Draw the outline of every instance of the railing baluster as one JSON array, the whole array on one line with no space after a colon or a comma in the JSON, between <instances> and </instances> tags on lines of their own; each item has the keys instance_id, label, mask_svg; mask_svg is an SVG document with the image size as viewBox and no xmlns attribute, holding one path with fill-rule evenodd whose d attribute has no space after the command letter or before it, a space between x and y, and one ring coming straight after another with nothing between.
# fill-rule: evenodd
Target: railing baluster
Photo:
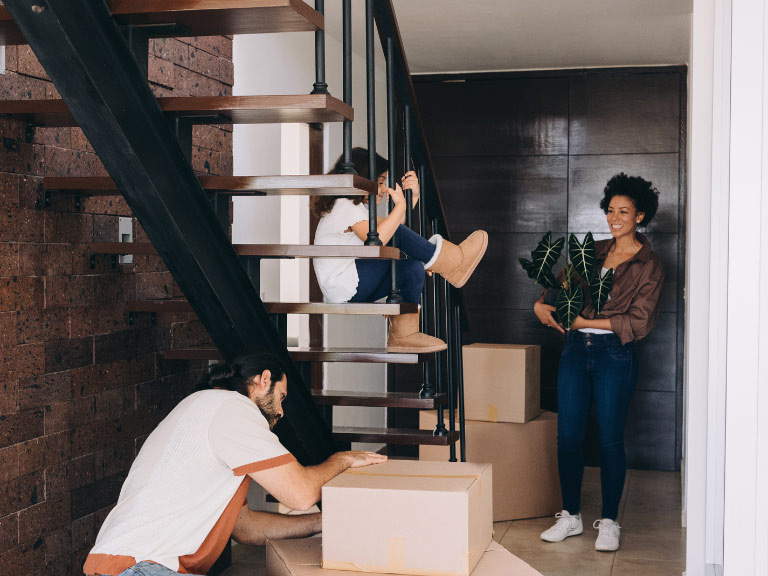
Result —
<instances>
[{"instance_id":1,"label":"railing baluster","mask_svg":"<svg viewBox=\"0 0 768 576\"><path fill-rule=\"evenodd\" d=\"M351 13L351 0L343 0L343 48L343 99L346 104L352 106L352 36ZM351 160L352 138L352 122L348 120L344 120L343 125L343 161L339 171L348 174L355 174L356 172Z\"/></svg>"},{"instance_id":2,"label":"railing baluster","mask_svg":"<svg viewBox=\"0 0 768 576\"><path fill-rule=\"evenodd\" d=\"M369 164L369 171L368 178L372 181L377 181L379 174L376 174L376 164L375 160L376 154L375 111L375 80L374 25L373 0L366 0L366 63L367 85L367 121ZM377 229L377 207L376 202L377 194L369 194L368 200L369 216L369 230L365 244L378 246L382 245Z\"/></svg>"},{"instance_id":3,"label":"railing baluster","mask_svg":"<svg viewBox=\"0 0 768 576\"><path fill-rule=\"evenodd\" d=\"M432 287L435 280L435 276L426 276L421 299L421 322L422 330L426 333L430 333L429 328L431 324L431 319L437 318L430 304L430 297ZM423 165L418 168L418 173L421 192L419 216L420 234L425 237L427 236L427 221L426 210L423 204L427 194L427 188L428 184L425 178L425 170ZM419 394L421 398L433 398L435 395L435 385L432 367L432 361L423 363L423 383Z\"/></svg>"},{"instance_id":4,"label":"railing baluster","mask_svg":"<svg viewBox=\"0 0 768 576\"><path fill-rule=\"evenodd\" d=\"M455 318L455 332L458 344L456 348L456 357L458 368L458 392L459 414L460 458L462 462L466 462L466 439L464 423L465 419L464 390L463 365L462 325L462 308L459 300L456 304L454 312Z\"/></svg>"},{"instance_id":5,"label":"railing baluster","mask_svg":"<svg viewBox=\"0 0 768 576\"><path fill-rule=\"evenodd\" d=\"M447 374L448 386L449 408L448 418L449 424L449 432L452 437L455 430L455 386L456 380L455 347L456 337L452 319L453 296L452 287L446 282L444 282L445 297L446 331L446 341L448 346L447 353ZM449 462L456 462L456 446L455 442L450 442L450 453Z\"/></svg>"},{"instance_id":6,"label":"railing baluster","mask_svg":"<svg viewBox=\"0 0 768 576\"><path fill-rule=\"evenodd\" d=\"M386 41L386 71L387 93L387 116L388 138L388 184L390 188L394 189L396 185L396 126L397 114L395 101L394 68L394 50L392 37L388 37ZM387 303L399 303L403 301L397 285L397 276L396 259L391 262L391 282L390 293L387 299ZM396 241L393 236L392 245L396 247Z\"/></svg>"},{"instance_id":7,"label":"railing baluster","mask_svg":"<svg viewBox=\"0 0 768 576\"><path fill-rule=\"evenodd\" d=\"M442 331L441 323L442 297L441 299L442 288L441 284L445 282L441 276L434 276L433 285L433 314L435 322L435 336L441 339ZM442 359L444 355L443 351L435 354L435 365L436 387L438 392L445 392L445 387L443 365ZM436 436L443 436L447 435L444 420L444 409L441 404L437 409L437 422L435 430L433 434ZM433 233L438 230L438 224L436 219L433 219L432 224Z\"/></svg>"},{"instance_id":8,"label":"railing baluster","mask_svg":"<svg viewBox=\"0 0 768 576\"><path fill-rule=\"evenodd\" d=\"M411 145L411 108L409 104L405 104L403 108L404 124L404 155L405 171L409 171L412 162ZM405 189L406 209L406 224L409 228L413 228L412 219L412 189Z\"/></svg>"},{"instance_id":9,"label":"railing baluster","mask_svg":"<svg viewBox=\"0 0 768 576\"><path fill-rule=\"evenodd\" d=\"M328 86L325 80L325 45L324 30L320 29L315 32L315 57L316 79L311 94L328 94ZM324 0L315 0L315 10L324 16Z\"/></svg>"}]
</instances>

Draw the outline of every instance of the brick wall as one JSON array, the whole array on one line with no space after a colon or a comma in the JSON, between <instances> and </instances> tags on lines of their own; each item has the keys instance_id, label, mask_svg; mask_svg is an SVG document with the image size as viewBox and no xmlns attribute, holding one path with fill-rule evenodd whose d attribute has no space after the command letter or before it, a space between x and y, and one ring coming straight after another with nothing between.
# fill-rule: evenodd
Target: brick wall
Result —
<instances>
[{"instance_id":1,"label":"brick wall","mask_svg":"<svg viewBox=\"0 0 768 576\"><path fill-rule=\"evenodd\" d=\"M165 298L182 295L158 256L134 256L134 263L111 267L109 257L97 257L95 270L90 268L87 243L118 240L118 217L131 215L122 197L85 198L81 211L75 212L72 196L54 193L50 208L43 207L42 176L107 175L80 129L28 129L23 123L0 120L0 414L0 576L80 575L82 563L105 516L117 499L121 484L144 438L190 389L203 367L200 363L164 362L156 352L175 345L182 346L206 341L206 334L192 314L159 314L154 325L144 313L129 327L123 303L132 298ZM233 74L231 37L154 40L150 46L149 69L151 86L157 95L225 95L231 93ZM28 46L6 47L6 75L0 75L0 99L57 99L57 92ZM194 128L193 168L200 173L232 174L232 126L208 126ZM135 241L147 241L141 227L134 221Z\"/></svg>"}]
</instances>

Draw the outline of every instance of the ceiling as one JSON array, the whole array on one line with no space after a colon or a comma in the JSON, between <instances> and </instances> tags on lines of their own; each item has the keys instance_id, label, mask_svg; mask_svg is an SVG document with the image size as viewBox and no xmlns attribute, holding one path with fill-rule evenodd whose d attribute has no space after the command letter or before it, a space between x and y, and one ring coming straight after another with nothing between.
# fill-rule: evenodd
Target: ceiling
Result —
<instances>
[{"instance_id":1,"label":"ceiling","mask_svg":"<svg viewBox=\"0 0 768 576\"><path fill-rule=\"evenodd\" d=\"M688 62L692 0L393 0L410 67L412 73L433 73L620 66L641 66L683 64ZM353 9L356 51L363 50L363 15L362 2L352 2ZM336 36L340 22L340 2L328 1L326 5L328 32Z\"/></svg>"}]
</instances>

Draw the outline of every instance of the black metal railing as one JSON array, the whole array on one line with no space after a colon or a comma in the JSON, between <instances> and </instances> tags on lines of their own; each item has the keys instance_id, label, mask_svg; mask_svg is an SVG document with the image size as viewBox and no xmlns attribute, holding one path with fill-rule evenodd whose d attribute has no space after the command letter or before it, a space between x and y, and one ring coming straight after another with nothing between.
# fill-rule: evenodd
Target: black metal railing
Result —
<instances>
[{"instance_id":1,"label":"black metal railing","mask_svg":"<svg viewBox=\"0 0 768 576\"><path fill-rule=\"evenodd\" d=\"M369 178L374 181L379 175L375 173L375 85L374 30L377 30L386 61L388 186L395 187L397 175L414 168L419 178L421 191L417 220L421 235L427 237L438 233L450 241L450 236L437 185L393 5L391 0L366 0L366 50L367 118L369 161ZM448 430L445 424L445 409L441 404L437 409L437 422L434 435L446 435L455 431L455 413L458 407L461 460L465 459L463 372L462 367L462 322L464 307L461 291L450 286L441 276L428 276L422 299L421 321L423 330L447 341L448 350L435 355L435 361L424 363L421 397L430 398L443 391L448 394ZM344 101L351 105L351 0L343 0L343 53ZM372 193L369 197L369 231L366 245L380 245L376 222L377 214L375 197ZM387 302L403 301L397 290L397 269L393 260L391 290ZM412 190L406 190L406 225L413 228ZM344 124L344 157L346 163L351 149L351 123ZM403 166L398 166L398 126L402 118ZM455 443L451 443L450 460L456 461ZM316 0L316 7L322 8L322 0ZM318 83L322 75L318 69Z\"/></svg>"}]
</instances>

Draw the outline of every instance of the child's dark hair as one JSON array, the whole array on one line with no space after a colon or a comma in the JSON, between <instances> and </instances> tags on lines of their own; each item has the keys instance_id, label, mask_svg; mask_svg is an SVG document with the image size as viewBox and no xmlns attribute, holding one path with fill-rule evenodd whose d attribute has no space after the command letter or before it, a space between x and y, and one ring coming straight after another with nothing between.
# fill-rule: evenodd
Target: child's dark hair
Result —
<instances>
[{"instance_id":1,"label":"child's dark hair","mask_svg":"<svg viewBox=\"0 0 768 576\"><path fill-rule=\"evenodd\" d=\"M348 198L356 204L363 202L366 198L365 196L314 196L312 202L312 207L315 214L319 217L328 212L332 209L337 198ZM355 169L358 175L364 178L369 178L369 154L367 148L356 147L351 150L351 162ZM375 154L374 179L388 170L388 165L387 160L378 154ZM329 174L339 173L344 161L343 155L341 155L329 172Z\"/></svg>"},{"instance_id":2,"label":"child's dark hair","mask_svg":"<svg viewBox=\"0 0 768 576\"><path fill-rule=\"evenodd\" d=\"M201 377L194 391L213 389L224 389L238 392L248 397L249 382L254 376L261 375L266 369L271 371L271 386L274 387L275 383L283 378L285 374L285 369L281 361L274 354L266 352L260 352L240 355L227 364L221 363L210 366L208 371Z\"/></svg>"},{"instance_id":3,"label":"child's dark hair","mask_svg":"<svg viewBox=\"0 0 768 576\"><path fill-rule=\"evenodd\" d=\"M643 220L637 226L647 226L651 221L657 212L659 191L648 181L640 177L628 176L623 172L611 177L604 189L604 196L600 202L600 208L607 214L611 199L616 196L625 196L630 198L633 202L637 211L644 214Z\"/></svg>"}]
</instances>

